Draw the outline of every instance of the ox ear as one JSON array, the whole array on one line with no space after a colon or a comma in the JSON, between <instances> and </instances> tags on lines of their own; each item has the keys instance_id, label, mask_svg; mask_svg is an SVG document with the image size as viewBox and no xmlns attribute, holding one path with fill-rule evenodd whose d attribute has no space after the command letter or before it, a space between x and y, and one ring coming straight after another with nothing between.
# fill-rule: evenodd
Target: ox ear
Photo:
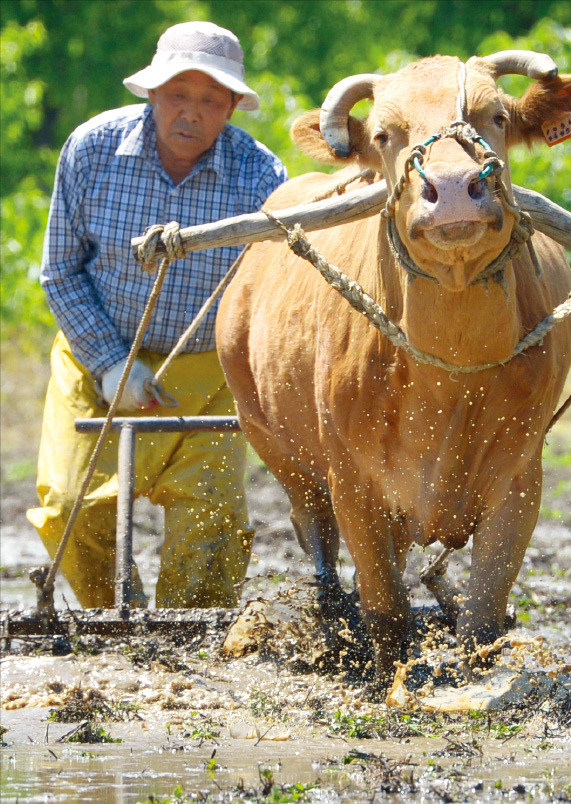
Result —
<instances>
[{"instance_id":1,"label":"ox ear","mask_svg":"<svg viewBox=\"0 0 571 804\"><path fill-rule=\"evenodd\" d=\"M344 165L356 161L363 165L379 170L378 155L373 151L368 154L370 147L366 127L366 121L362 121L350 115L348 119L348 126L351 149L349 156L344 158L337 155L322 136L320 128L320 109L316 109L302 115L294 121L290 131L290 135L297 146L305 153L317 160L326 163Z\"/></svg>"},{"instance_id":2,"label":"ox ear","mask_svg":"<svg viewBox=\"0 0 571 804\"><path fill-rule=\"evenodd\" d=\"M503 95L502 99L510 116L507 132L507 147L522 143L530 145L535 141L543 138L542 126L551 120L555 120L566 114L571 117L571 75L561 75L552 79L537 81L530 86L521 98L517 99L507 95Z\"/></svg>"}]
</instances>

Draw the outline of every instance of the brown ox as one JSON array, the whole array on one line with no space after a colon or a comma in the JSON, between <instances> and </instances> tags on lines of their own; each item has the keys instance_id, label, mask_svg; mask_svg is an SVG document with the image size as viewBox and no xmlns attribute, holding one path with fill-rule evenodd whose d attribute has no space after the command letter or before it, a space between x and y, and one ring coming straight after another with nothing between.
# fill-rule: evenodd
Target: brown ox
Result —
<instances>
[{"instance_id":1,"label":"brown ox","mask_svg":"<svg viewBox=\"0 0 571 804\"><path fill-rule=\"evenodd\" d=\"M541 451L545 433L565 381L571 357L570 320L557 325L542 343L499 367L455 375L434 365L419 363L381 334L285 244L263 243L250 247L221 303L217 327L218 348L246 436L288 493L296 535L315 563L325 617L335 621L341 595L335 567L340 531L355 562L362 613L374 644L379 678L386 681L406 633L411 609L402 577L407 552L413 541L423 545L439 540L446 547L461 548L473 536L471 576L456 626L465 648L492 642L502 633L507 601L537 519L542 480ZM477 281L510 241L515 219L493 176L481 177L485 146L444 136L429 145L419 171L413 168L393 209L398 236L419 271L413 279L389 249L386 218L370 218L312 234L311 240L321 253L357 281L378 302L414 346L458 367L508 360L517 342L568 296L571 277L563 249L542 234L532 236L541 271L538 275L526 246L486 281ZM461 112L502 161L510 145L539 138L541 123L556 112L570 109L571 76L557 77L551 58L537 54L511 52L470 59L464 69L455 57L427 58L388 76L366 75L343 80L331 91L321 112L308 113L294 124L293 135L298 144L315 157L373 167L394 189L414 145L448 128ZM271 197L273 209L306 202L340 182L337 175L310 174L288 182ZM520 100L498 89L495 78L510 71L538 78ZM364 122L348 116L353 105L365 96L375 101ZM507 163L501 177L511 198Z\"/></svg>"}]
</instances>

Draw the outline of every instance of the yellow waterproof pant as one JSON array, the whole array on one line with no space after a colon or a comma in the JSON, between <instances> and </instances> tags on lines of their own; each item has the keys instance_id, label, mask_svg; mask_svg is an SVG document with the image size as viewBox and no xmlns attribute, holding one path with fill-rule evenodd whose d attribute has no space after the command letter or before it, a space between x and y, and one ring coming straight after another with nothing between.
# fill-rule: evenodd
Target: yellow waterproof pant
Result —
<instances>
[{"instance_id":1,"label":"yellow waterproof pant","mask_svg":"<svg viewBox=\"0 0 571 804\"><path fill-rule=\"evenodd\" d=\"M156 596L157 607L235 606L239 599L239 589L247 570L253 533L248 524L243 482L246 444L242 433L138 433L136 441L135 496L142 495L165 507L165 539ZM89 372L75 359L63 334L58 332L51 354L51 377L47 391L38 464L37 488L41 507L28 510L27 517L37 529L51 557L55 555L97 439L97 434L78 434L75 429L75 418L104 417L108 409L99 405L97 391ZM111 607L114 601L118 434L112 434L100 455L97 466L62 561L61 569L83 607ZM177 409L159 407L152 409L151 416L232 415L236 410L215 351L181 355L173 362L163 381L164 390L178 401ZM138 358L156 372L165 359L163 355L141 350ZM133 605L146 605L146 599L135 567L133 574ZM150 413L143 411L130 416L146 416Z\"/></svg>"}]
</instances>

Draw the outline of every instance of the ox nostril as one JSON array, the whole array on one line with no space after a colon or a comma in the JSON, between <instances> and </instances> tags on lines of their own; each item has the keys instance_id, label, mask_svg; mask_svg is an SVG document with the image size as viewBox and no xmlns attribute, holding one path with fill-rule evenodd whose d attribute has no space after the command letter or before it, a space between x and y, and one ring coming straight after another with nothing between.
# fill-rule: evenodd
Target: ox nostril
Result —
<instances>
[{"instance_id":1,"label":"ox nostril","mask_svg":"<svg viewBox=\"0 0 571 804\"><path fill-rule=\"evenodd\" d=\"M425 178L424 179L422 191L422 197L430 203L435 204L438 199L438 193L434 185Z\"/></svg>"},{"instance_id":2,"label":"ox nostril","mask_svg":"<svg viewBox=\"0 0 571 804\"><path fill-rule=\"evenodd\" d=\"M481 179L476 179L468 184L468 193L470 197L474 200L478 200L482 198L484 194L486 188L486 184L485 180Z\"/></svg>"}]
</instances>

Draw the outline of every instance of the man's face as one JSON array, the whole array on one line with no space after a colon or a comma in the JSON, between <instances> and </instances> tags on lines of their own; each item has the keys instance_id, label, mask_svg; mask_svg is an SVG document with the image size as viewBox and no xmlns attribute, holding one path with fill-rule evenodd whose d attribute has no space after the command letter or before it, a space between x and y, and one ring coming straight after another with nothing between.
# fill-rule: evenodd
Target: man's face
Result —
<instances>
[{"instance_id":1,"label":"man's face","mask_svg":"<svg viewBox=\"0 0 571 804\"><path fill-rule=\"evenodd\" d=\"M189 173L204 152L211 147L229 119L242 96L236 95L206 74L198 71L190 70L176 76L168 82L153 90L149 90L149 99L153 107L159 155L164 167L174 180L180 180Z\"/></svg>"}]
</instances>

